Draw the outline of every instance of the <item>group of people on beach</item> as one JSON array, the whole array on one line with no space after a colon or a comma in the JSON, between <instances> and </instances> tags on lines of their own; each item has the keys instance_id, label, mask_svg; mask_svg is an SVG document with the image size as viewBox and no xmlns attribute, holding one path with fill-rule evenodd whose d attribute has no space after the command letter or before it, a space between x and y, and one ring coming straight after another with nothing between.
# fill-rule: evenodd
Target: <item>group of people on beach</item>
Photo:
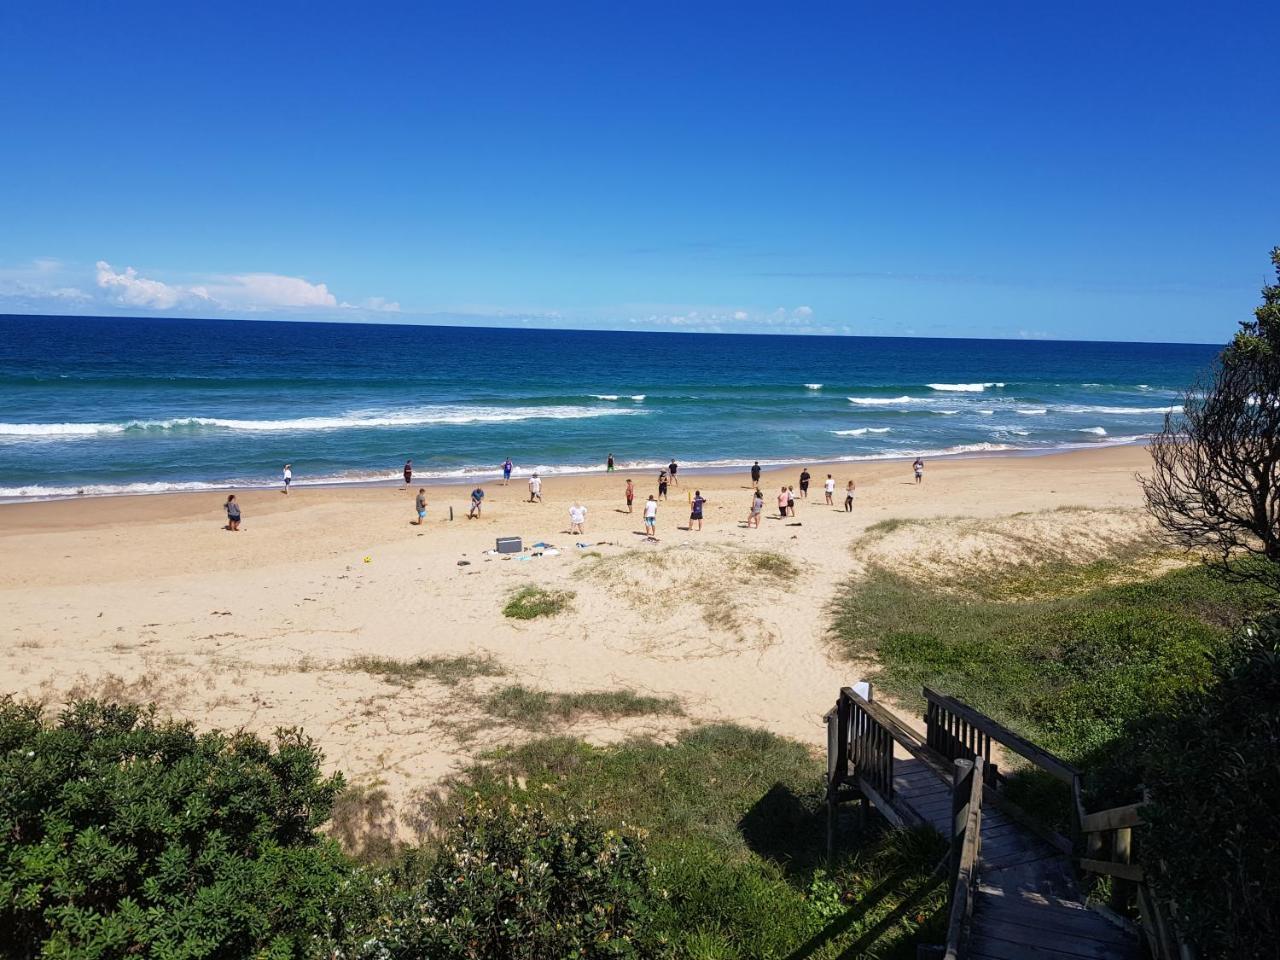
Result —
<instances>
[{"instance_id":1,"label":"group of people on beach","mask_svg":"<svg viewBox=\"0 0 1280 960\"><path fill-rule=\"evenodd\" d=\"M673 458L666 468L660 469L657 479L657 493L649 495L643 506L643 516L646 538L655 540L658 501L668 499L670 485L678 485L678 462ZM758 460L749 468L753 489L751 504L744 525L748 528L758 528L765 501L759 485L763 470ZM781 486L777 498L779 519L795 518L796 491L794 485ZM690 514L688 530L702 530L706 500L698 489L689 496ZM240 506L234 495L227 496L224 506L228 521L226 529L238 532L242 518ZM571 533L585 533L587 508L576 500L569 511ZM481 518L485 493L479 484L471 493L468 519ZM528 479L529 503L542 503L542 479L535 470ZM426 488L420 487L415 498L416 526L425 523L427 509ZM799 499L807 500L812 477L806 465L798 477ZM833 506L837 481L828 473L822 485L826 505ZM627 478L624 491L627 514L634 512L635 484ZM856 486L851 478L845 486L844 512L852 512ZM288 495L293 477L291 464L285 463L282 472L283 494ZM514 468L511 458L507 457L501 466L503 486L509 484ZM915 484L923 483L924 461L918 456L912 465ZM414 470L412 460L406 460L403 470L405 486L411 485ZM606 459L606 472L613 473L616 468L612 452Z\"/></svg>"}]
</instances>

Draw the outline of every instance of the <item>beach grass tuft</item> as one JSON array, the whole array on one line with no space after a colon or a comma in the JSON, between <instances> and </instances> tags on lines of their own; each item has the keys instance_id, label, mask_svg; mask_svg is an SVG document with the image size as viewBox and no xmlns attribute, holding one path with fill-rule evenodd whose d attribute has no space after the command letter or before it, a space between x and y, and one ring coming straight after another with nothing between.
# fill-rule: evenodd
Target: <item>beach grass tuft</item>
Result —
<instances>
[{"instance_id":1,"label":"beach grass tuft","mask_svg":"<svg viewBox=\"0 0 1280 960\"><path fill-rule=\"evenodd\" d=\"M658 697L638 694L630 689L568 693L550 692L515 684L491 692L481 703L490 715L509 720L529 729L544 729L553 724L568 724L583 716L613 719L646 715L666 715L681 716L684 712L679 700L672 697Z\"/></svg>"},{"instance_id":2,"label":"beach grass tuft","mask_svg":"<svg viewBox=\"0 0 1280 960\"><path fill-rule=\"evenodd\" d=\"M791 580L799 574L799 569L794 561L776 552L761 551L748 554L746 558L746 563L749 569L770 576L779 580Z\"/></svg>"},{"instance_id":3,"label":"beach grass tuft","mask_svg":"<svg viewBox=\"0 0 1280 960\"><path fill-rule=\"evenodd\" d=\"M463 681L479 677L497 677L505 674L503 667L490 655L438 656L403 660L377 656L365 655L349 659L344 665L347 669L381 676L387 683L408 686L423 678L428 678L447 686L455 686Z\"/></svg>"},{"instance_id":4,"label":"beach grass tuft","mask_svg":"<svg viewBox=\"0 0 1280 960\"><path fill-rule=\"evenodd\" d=\"M526 586L515 593L503 608L503 613L507 618L526 620L557 615L567 609L575 594L571 591L555 591L533 586Z\"/></svg>"}]
</instances>

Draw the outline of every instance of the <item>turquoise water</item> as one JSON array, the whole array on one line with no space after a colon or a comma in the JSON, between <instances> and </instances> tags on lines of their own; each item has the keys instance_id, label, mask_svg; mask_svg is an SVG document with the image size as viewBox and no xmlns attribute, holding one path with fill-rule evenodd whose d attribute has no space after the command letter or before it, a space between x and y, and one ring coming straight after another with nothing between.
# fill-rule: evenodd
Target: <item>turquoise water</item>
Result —
<instances>
[{"instance_id":1,"label":"turquoise water","mask_svg":"<svg viewBox=\"0 0 1280 960\"><path fill-rule=\"evenodd\" d=\"M666 334L119 318L0 317L0 499L274 485L284 462L292 462L296 484L395 481L408 457L423 481L494 475L507 455L515 461L517 475L598 470L611 452L622 470L655 469L675 457L685 469L735 469L756 459L766 464L1045 450L1135 442L1157 430L1184 388L1220 348L1201 345Z\"/></svg>"}]
</instances>

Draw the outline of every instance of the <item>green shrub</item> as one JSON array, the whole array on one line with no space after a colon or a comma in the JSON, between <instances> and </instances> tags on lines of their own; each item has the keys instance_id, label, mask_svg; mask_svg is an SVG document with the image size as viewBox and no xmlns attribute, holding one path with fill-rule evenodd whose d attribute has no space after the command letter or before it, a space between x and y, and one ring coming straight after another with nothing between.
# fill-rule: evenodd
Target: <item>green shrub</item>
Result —
<instances>
[{"instance_id":1,"label":"green shrub","mask_svg":"<svg viewBox=\"0 0 1280 960\"><path fill-rule=\"evenodd\" d=\"M1149 867L1156 890L1176 902L1180 928L1205 957L1272 957L1280 938L1280 738L1280 621L1269 619L1253 637L1246 634L1238 650L1218 663L1217 684L1203 694L1180 696L1166 721L1155 725L1143 746L1143 776L1152 800L1143 810L1148 823L1138 836L1138 854Z\"/></svg>"},{"instance_id":2,"label":"green shrub","mask_svg":"<svg viewBox=\"0 0 1280 960\"><path fill-rule=\"evenodd\" d=\"M8 957L180 957L184 958L303 957L322 952L350 890L349 869L335 844L317 834L343 781L321 776L319 750L298 731L278 731L274 745L248 734L194 733L189 724L157 721L153 709L78 702L49 723L39 708L6 698L0 701L0 953Z\"/></svg>"},{"instance_id":3,"label":"green shrub","mask_svg":"<svg viewBox=\"0 0 1280 960\"><path fill-rule=\"evenodd\" d=\"M514 594L503 608L504 616L515 619L534 619L547 616L553 616L565 610L575 595L569 591L553 591L531 586L520 589Z\"/></svg>"},{"instance_id":4,"label":"green shrub","mask_svg":"<svg viewBox=\"0 0 1280 960\"><path fill-rule=\"evenodd\" d=\"M457 818L422 883L393 899L379 927L362 947L367 955L394 960L488 960L542 960L546 958L640 958L655 955L650 929L657 897L652 886L652 873L641 842L631 834L607 829L587 816L550 817L541 808L471 802Z\"/></svg>"}]
</instances>

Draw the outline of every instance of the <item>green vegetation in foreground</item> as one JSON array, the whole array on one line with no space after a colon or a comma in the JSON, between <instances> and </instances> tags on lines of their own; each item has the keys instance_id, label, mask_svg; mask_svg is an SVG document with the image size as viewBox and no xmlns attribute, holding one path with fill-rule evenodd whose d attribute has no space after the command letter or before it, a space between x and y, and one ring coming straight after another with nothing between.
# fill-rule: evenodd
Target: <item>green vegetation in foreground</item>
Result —
<instances>
[{"instance_id":1,"label":"green vegetation in foreground","mask_svg":"<svg viewBox=\"0 0 1280 960\"><path fill-rule=\"evenodd\" d=\"M1212 658L1228 644L1231 632L1262 606L1262 592L1254 586L1227 583L1202 566L1185 567L1144 581L1115 584L1112 561L1075 567L1053 566L941 586L918 582L876 567L851 584L837 603L834 635L850 658L874 657L882 667L877 680L893 693L918 703L922 684L956 696L1094 775L1090 781L1105 794L1132 783L1132 753L1119 747L1137 728L1162 714L1179 694L1202 689L1212 681Z\"/></svg>"},{"instance_id":2,"label":"green vegetation in foreground","mask_svg":"<svg viewBox=\"0 0 1280 960\"><path fill-rule=\"evenodd\" d=\"M642 740L598 748L567 738L548 738L502 752L468 772L422 811L433 823L449 823L466 804L538 804L556 818L570 818L586 810L614 829L637 829L644 837L657 888L663 893L652 923L664 956L709 960L804 957L819 960L845 955L914 958L917 938L939 943L944 937L944 885L925 885L946 849L932 832L872 833L828 870L821 866L825 840L821 763L803 745L762 732L728 725L690 730L669 746Z\"/></svg>"},{"instance_id":3,"label":"green vegetation in foreground","mask_svg":"<svg viewBox=\"0 0 1280 960\"><path fill-rule=\"evenodd\" d=\"M799 574L799 570L796 564L790 559L778 553L761 551L752 553L747 556L747 563L750 569L776 578L780 580L791 580Z\"/></svg>"},{"instance_id":4,"label":"green vegetation in foreground","mask_svg":"<svg viewBox=\"0 0 1280 960\"><path fill-rule=\"evenodd\" d=\"M552 591L537 587L528 586L517 591L503 608L503 615L509 618L526 620L555 615L566 609L575 595L570 591Z\"/></svg>"},{"instance_id":5,"label":"green vegetation in foreground","mask_svg":"<svg viewBox=\"0 0 1280 960\"><path fill-rule=\"evenodd\" d=\"M460 656L440 656L402 660L376 656L359 656L346 661L344 666L348 669L381 676L386 682L406 686L411 685L419 679L428 678L447 686L455 686L465 680L481 677L494 677L503 675L505 671L497 661L487 656L464 655Z\"/></svg>"},{"instance_id":6,"label":"green vegetation in foreground","mask_svg":"<svg viewBox=\"0 0 1280 960\"><path fill-rule=\"evenodd\" d=\"M514 684L492 692L483 700L483 707L490 715L510 720L529 729L543 729L553 722L569 723L585 714L608 719L654 714L683 715L683 709L678 699L641 695L629 690L593 691L573 693L548 692Z\"/></svg>"}]
</instances>

